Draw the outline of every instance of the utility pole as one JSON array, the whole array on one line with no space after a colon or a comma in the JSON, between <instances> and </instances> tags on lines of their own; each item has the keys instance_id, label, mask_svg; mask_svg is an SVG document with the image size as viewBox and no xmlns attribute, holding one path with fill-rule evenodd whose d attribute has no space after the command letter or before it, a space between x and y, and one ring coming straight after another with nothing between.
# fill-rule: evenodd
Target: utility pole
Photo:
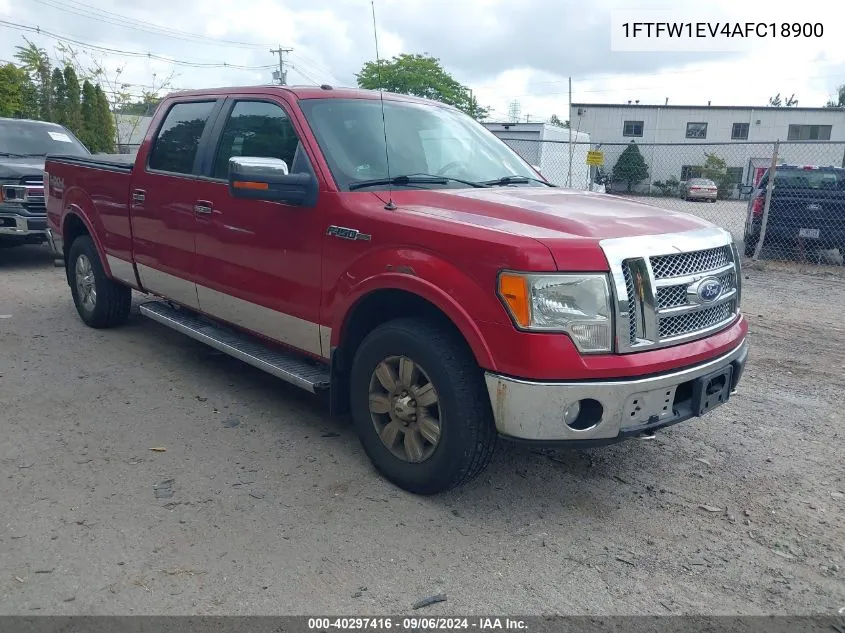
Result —
<instances>
[{"instance_id":1,"label":"utility pole","mask_svg":"<svg viewBox=\"0 0 845 633\"><path fill-rule=\"evenodd\" d=\"M572 183L572 162L573 158L572 129L572 88L571 75L568 80L569 90L569 98L570 124L568 132L569 132L569 161L568 170L567 187L571 187Z\"/></svg>"},{"instance_id":2,"label":"utility pole","mask_svg":"<svg viewBox=\"0 0 845 633\"><path fill-rule=\"evenodd\" d=\"M286 48L281 46L281 43L277 49L271 49L270 52L278 54L279 58L279 71L273 73L275 79L279 80L280 85L287 85L286 76L284 54L287 53L292 52L293 48ZM277 73L279 77L276 77Z\"/></svg>"}]
</instances>

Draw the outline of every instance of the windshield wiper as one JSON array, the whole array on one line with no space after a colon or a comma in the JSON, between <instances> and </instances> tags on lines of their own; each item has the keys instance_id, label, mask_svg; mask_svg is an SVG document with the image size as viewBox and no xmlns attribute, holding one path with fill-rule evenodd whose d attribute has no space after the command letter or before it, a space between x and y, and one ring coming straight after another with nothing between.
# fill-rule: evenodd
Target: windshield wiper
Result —
<instances>
[{"instance_id":1,"label":"windshield wiper","mask_svg":"<svg viewBox=\"0 0 845 633\"><path fill-rule=\"evenodd\" d=\"M402 175L391 178L384 178L359 181L351 183L348 188L351 191L365 187L383 185L398 185L447 184L450 182L458 182L473 187L480 188L487 187L487 184L470 181L452 177L429 174L412 174L410 175Z\"/></svg>"},{"instance_id":2,"label":"windshield wiper","mask_svg":"<svg viewBox=\"0 0 845 633\"><path fill-rule=\"evenodd\" d=\"M488 186L504 186L512 184L526 184L532 181L540 183L550 187L556 187L558 186L540 179L526 176L512 175L504 176L498 179L485 181L481 184Z\"/></svg>"},{"instance_id":3,"label":"windshield wiper","mask_svg":"<svg viewBox=\"0 0 845 633\"><path fill-rule=\"evenodd\" d=\"M32 153L22 153L4 152L0 152L0 156L7 157L23 158L27 158L39 156L46 156L46 154Z\"/></svg>"}]
</instances>

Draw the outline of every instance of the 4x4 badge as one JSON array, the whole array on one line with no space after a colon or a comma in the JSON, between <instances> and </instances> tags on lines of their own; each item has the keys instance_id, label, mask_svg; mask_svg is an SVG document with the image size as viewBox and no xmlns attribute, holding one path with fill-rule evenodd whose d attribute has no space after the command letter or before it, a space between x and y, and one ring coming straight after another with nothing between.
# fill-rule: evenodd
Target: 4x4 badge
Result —
<instances>
[{"instance_id":1,"label":"4x4 badge","mask_svg":"<svg viewBox=\"0 0 845 633\"><path fill-rule=\"evenodd\" d=\"M354 241L371 241L371 235L359 232L358 230L331 225L327 230L327 235Z\"/></svg>"}]
</instances>

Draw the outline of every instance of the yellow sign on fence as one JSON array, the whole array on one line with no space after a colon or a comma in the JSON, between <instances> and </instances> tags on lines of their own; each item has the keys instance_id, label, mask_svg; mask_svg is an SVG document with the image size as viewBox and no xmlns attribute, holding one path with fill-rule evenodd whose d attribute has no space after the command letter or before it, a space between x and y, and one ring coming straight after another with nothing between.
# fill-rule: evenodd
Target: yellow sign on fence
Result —
<instances>
[{"instance_id":1,"label":"yellow sign on fence","mask_svg":"<svg viewBox=\"0 0 845 633\"><path fill-rule=\"evenodd\" d=\"M591 150L587 152L586 163L587 165L596 166L600 166L604 164L604 157L602 151Z\"/></svg>"}]
</instances>

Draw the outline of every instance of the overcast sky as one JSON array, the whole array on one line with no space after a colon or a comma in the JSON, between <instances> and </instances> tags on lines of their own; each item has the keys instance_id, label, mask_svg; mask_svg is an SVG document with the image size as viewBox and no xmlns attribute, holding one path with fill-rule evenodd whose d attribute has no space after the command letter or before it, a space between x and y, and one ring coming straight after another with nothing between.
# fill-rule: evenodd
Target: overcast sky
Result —
<instances>
[{"instance_id":1,"label":"overcast sky","mask_svg":"<svg viewBox=\"0 0 845 633\"><path fill-rule=\"evenodd\" d=\"M519 100L522 119L541 120L555 113L567 119L567 77L572 76L574 102L620 103L639 99L640 103L675 104L765 105L770 95L795 93L801 106L822 106L838 84L845 83L845 48L837 32L839 17L822 9L837 3L787 0L693 0L648 0L648 8L673 8L680 19L693 20L705 5L710 19L770 22L776 20L822 21L826 36L800 43L779 40L762 43L745 52L671 53L631 53L610 51L610 11L647 5L639 0L375 0L381 57L405 52L434 54L456 78L473 89L482 104L494 108L493 118L505 119L510 101ZM0 0L0 21L31 27L107 49L148 54L193 65L78 47L89 58L101 59L111 70L123 65L122 77L136 93L173 73L172 87L181 88L268 83L277 57L268 50L281 44L292 49L288 82L354 85L354 75L364 62L375 58L370 0L61 0ZM25 35L52 53L57 39L0 24L0 60L10 60ZM225 63L234 67L201 67Z\"/></svg>"}]
</instances>

